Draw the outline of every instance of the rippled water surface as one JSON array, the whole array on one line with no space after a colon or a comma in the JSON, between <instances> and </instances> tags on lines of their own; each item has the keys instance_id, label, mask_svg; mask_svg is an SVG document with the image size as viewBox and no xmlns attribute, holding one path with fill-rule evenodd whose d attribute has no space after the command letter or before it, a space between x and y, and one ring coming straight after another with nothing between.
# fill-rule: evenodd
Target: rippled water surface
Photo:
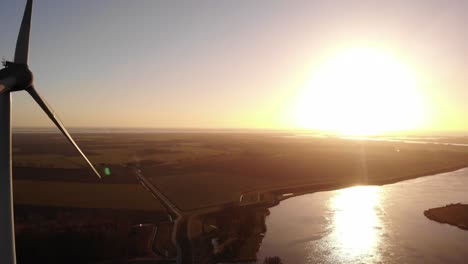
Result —
<instances>
[{"instance_id":1,"label":"rippled water surface","mask_svg":"<svg viewBox=\"0 0 468 264\"><path fill-rule=\"evenodd\" d=\"M423 214L424 210L452 203L468 203L468 169L458 171L430 176L384 186L370 186L354 187L336 191L322 192L296 197L282 202L277 206L270 209L271 214L267 219L267 231L257 258L261 260L268 256L279 256L284 263L468 263L468 232L446 224L441 224L427 219Z\"/></svg>"}]
</instances>

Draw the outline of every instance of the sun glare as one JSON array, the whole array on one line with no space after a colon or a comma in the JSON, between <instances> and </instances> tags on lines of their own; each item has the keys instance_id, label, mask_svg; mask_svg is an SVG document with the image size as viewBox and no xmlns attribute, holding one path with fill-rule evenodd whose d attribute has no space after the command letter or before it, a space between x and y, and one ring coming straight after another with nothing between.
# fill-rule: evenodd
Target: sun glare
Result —
<instances>
[{"instance_id":1,"label":"sun glare","mask_svg":"<svg viewBox=\"0 0 468 264\"><path fill-rule=\"evenodd\" d=\"M412 129L420 126L423 118L423 106L417 83L416 76L407 65L399 61L389 53L380 50L368 48L355 48L339 53L318 68L313 74L311 80L301 95L298 103L296 116L298 126L310 129L318 129L334 133L356 135L370 135L393 131Z\"/></svg>"}]
</instances>

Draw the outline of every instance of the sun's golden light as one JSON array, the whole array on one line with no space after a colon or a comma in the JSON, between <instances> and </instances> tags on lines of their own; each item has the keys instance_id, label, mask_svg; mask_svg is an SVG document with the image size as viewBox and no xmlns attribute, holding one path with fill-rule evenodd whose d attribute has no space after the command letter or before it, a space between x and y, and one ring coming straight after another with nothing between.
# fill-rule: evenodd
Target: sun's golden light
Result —
<instances>
[{"instance_id":1,"label":"sun's golden light","mask_svg":"<svg viewBox=\"0 0 468 264\"><path fill-rule=\"evenodd\" d=\"M323 64L313 73L311 80L302 94L297 105L296 117L298 125L303 128L318 129L342 134L363 135L369 135L392 131L411 129L419 127L423 120L423 104L417 81L417 77L408 66L389 53L381 50L369 48L353 48L339 53Z\"/></svg>"}]
</instances>

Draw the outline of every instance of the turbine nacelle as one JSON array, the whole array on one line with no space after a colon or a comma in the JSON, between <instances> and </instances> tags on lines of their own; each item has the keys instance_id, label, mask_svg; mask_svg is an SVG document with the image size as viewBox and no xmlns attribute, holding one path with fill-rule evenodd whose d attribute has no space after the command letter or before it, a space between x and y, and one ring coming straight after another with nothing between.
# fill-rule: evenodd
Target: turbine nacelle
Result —
<instances>
[{"instance_id":1,"label":"turbine nacelle","mask_svg":"<svg viewBox=\"0 0 468 264\"><path fill-rule=\"evenodd\" d=\"M5 61L3 65L6 67L0 70L0 93L17 91L26 90L32 86L33 80L33 75L29 68L27 64L16 63Z\"/></svg>"}]
</instances>

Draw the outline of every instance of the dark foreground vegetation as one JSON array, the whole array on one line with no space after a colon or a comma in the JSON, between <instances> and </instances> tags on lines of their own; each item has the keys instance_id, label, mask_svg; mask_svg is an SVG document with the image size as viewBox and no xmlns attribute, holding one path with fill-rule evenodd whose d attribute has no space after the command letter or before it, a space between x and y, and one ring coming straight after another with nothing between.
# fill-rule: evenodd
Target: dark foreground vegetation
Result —
<instances>
[{"instance_id":1,"label":"dark foreground vegetation","mask_svg":"<svg viewBox=\"0 0 468 264\"><path fill-rule=\"evenodd\" d=\"M91 261L122 258L134 255L136 251L135 239L131 232L134 227L142 223L154 223L167 220L167 215L162 212L156 211L75 208L18 205L15 209L15 219L16 243L18 259L18 263L87 263Z\"/></svg>"}]
</instances>

